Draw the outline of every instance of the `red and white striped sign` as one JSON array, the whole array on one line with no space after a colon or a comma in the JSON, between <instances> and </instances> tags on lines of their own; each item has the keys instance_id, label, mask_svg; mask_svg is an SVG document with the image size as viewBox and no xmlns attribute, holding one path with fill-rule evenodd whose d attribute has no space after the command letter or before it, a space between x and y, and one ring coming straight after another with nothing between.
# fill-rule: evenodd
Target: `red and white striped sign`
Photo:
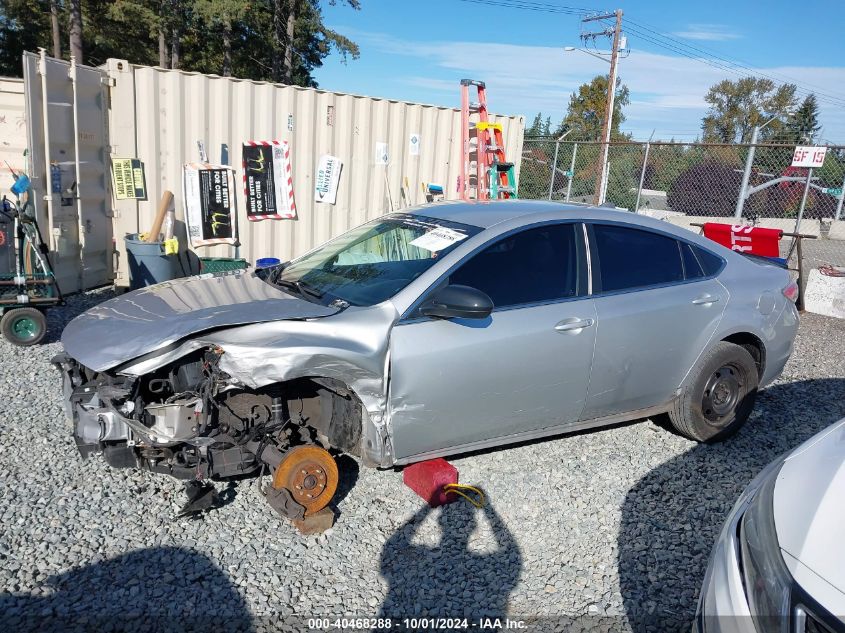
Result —
<instances>
[{"instance_id":1,"label":"red and white striped sign","mask_svg":"<svg viewBox=\"0 0 845 633\"><path fill-rule=\"evenodd\" d=\"M243 146L243 180L247 217L251 221L259 221L267 219L291 219L296 217L289 143L285 141L247 141Z\"/></svg>"}]
</instances>

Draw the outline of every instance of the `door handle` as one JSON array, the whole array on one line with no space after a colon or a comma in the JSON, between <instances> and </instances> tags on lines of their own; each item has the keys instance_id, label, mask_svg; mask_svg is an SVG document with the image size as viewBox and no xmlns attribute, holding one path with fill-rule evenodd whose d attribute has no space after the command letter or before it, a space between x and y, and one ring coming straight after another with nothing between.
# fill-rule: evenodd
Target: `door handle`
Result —
<instances>
[{"instance_id":1,"label":"door handle","mask_svg":"<svg viewBox=\"0 0 845 633\"><path fill-rule=\"evenodd\" d=\"M554 329L558 332L567 332L581 329L592 326L595 322L591 317L586 319L569 319L562 321L555 325Z\"/></svg>"},{"instance_id":2,"label":"door handle","mask_svg":"<svg viewBox=\"0 0 845 633\"><path fill-rule=\"evenodd\" d=\"M697 305L709 305L720 301L720 297L716 295L705 294L698 297L692 301L692 304Z\"/></svg>"}]
</instances>

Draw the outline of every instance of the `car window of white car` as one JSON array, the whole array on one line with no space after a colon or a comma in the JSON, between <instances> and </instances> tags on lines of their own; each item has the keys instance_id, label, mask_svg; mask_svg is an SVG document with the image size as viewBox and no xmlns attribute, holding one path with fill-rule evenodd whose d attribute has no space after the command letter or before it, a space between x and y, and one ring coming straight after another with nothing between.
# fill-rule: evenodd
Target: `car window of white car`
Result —
<instances>
[{"instance_id":1,"label":"car window of white car","mask_svg":"<svg viewBox=\"0 0 845 633\"><path fill-rule=\"evenodd\" d=\"M449 283L469 286L482 291L490 296L496 309L565 299L577 296L579 290L578 275L578 256L576 224L568 223L546 225L515 233L497 241L472 257L450 275Z\"/></svg>"}]
</instances>

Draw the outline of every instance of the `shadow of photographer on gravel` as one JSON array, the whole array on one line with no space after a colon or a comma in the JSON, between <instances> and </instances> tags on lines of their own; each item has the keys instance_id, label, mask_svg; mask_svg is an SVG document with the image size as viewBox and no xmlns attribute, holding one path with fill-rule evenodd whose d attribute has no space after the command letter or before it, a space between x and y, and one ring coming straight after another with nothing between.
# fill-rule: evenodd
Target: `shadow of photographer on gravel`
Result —
<instances>
[{"instance_id":1,"label":"shadow of photographer on gravel","mask_svg":"<svg viewBox=\"0 0 845 633\"><path fill-rule=\"evenodd\" d=\"M36 631L97 631L152 632L177 630L181 632L235 631L246 633L255 630L247 604L224 572L208 557L192 550L173 547L157 547L137 550L121 556L70 570L66 573L48 578L41 586L42 595L0 594L0 631Z\"/></svg>"},{"instance_id":2,"label":"shadow of photographer on gravel","mask_svg":"<svg viewBox=\"0 0 845 633\"><path fill-rule=\"evenodd\" d=\"M522 557L515 539L489 502L481 510L461 500L435 509L425 505L390 537L383 547L381 559L381 573L390 585L379 617L389 617L402 626L403 618L422 617L469 618L503 618L507 615L508 599L520 576ZM430 527L422 525L432 512L438 513L439 543L430 545L411 543L417 535L428 544L433 536ZM479 516L486 520L486 526L479 526Z\"/></svg>"},{"instance_id":3,"label":"shadow of photographer on gravel","mask_svg":"<svg viewBox=\"0 0 845 633\"><path fill-rule=\"evenodd\" d=\"M727 514L744 488L761 469L779 455L794 448L815 434L845 416L845 378L827 378L776 384L760 392L752 416L736 436L720 443L698 445L652 470L629 490L623 504L618 541L618 564L621 594L629 625L635 631L689 631L710 553Z\"/></svg>"}]
</instances>

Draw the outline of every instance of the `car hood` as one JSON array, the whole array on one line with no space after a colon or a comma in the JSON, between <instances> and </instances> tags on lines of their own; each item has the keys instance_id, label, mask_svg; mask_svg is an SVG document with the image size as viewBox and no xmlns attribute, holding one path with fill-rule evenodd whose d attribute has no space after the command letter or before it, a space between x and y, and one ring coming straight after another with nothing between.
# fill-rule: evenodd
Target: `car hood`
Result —
<instances>
[{"instance_id":1,"label":"car hood","mask_svg":"<svg viewBox=\"0 0 845 633\"><path fill-rule=\"evenodd\" d=\"M234 272L196 276L162 283L125 294L98 305L73 319L63 331L62 340L65 352L91 370L103 371L169 345L184 338L206 331L267 321L324 317L337 313L340 309L316 304L286 293L257 277L253 271Z\"/></svg>"},{"instance_id":2,"label":"car hood","mask_svg":"<svg viewBox=\"0 0 845 633\"><path fill-rule=\"evenodd\" d=\"M820 434L818 441L802 446L786 459L779 473L774 492L774 513L777 536L780 547L814 573L845 594L845 537L842 530L845 518L845 419Z\"/></svg>"}]
</instances>

